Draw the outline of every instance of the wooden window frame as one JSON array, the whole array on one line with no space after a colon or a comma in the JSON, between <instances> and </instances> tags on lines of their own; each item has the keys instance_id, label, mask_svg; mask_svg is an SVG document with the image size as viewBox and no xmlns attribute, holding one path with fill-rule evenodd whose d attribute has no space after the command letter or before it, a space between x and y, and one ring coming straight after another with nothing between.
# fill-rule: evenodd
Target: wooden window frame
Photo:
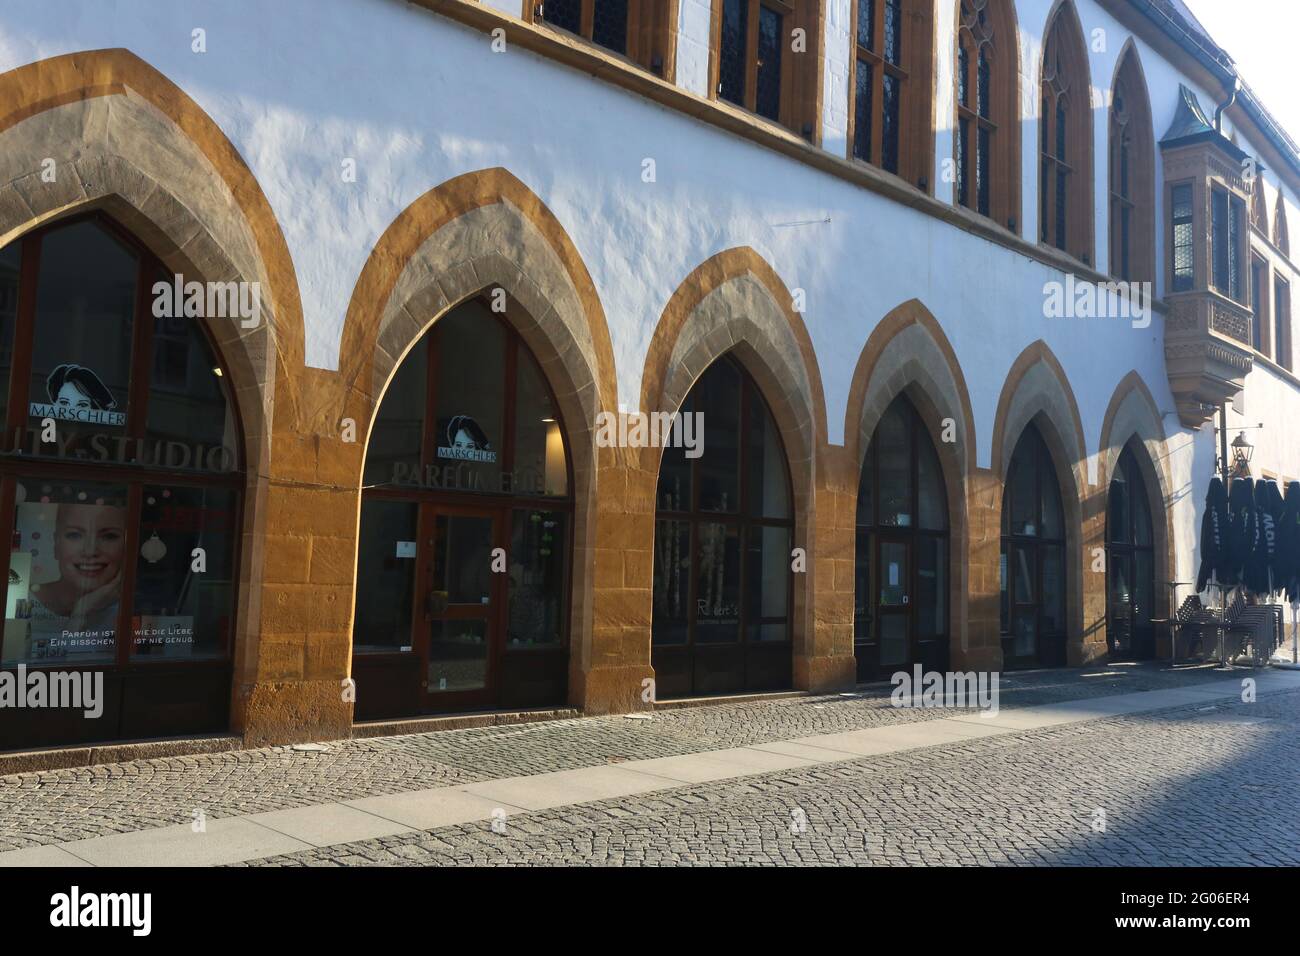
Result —
<instances>
[{"instance_id":1,"label":"wooden window frame","mask_svg":"<svg viewBox=\"0 0 1300 956\"><path fill-rule=\"evenodd\" d=\"M1287 371L1293 371L1293 331L1291 309L1291 283L1279 273L1273 273L1273 294L1274 362Z\"/></svg>"},{"instance_id":2,"label":"wooden window frame","mask_svg":"<svg viewBox=\"0 0 1300 956\"><path fill-rule=\"evenodd\" d=\"M1249 246L1246 203L1240 195L1216 183L1210 185L1209 237L1209 286L1218 294L1242 305L1248 301L1246 270L1248 266ZM1227 219L1223 224L1224 231L1223 246L1219 245L1215 224L1215 206L1217 197L1222 197L1225 204ZM1226 272L1227 289L1219 284L1219 257L1221 249L1224 257L1223 267ZM1232 287L1234 261L1237 265L1237 288Z\"/></svg>"},{"instance_id":3,"label":"wooden window frame","mask_svg":"<svg viewBox=\"0 0 1300 956\"><path fill-rule=\"evenodd\" d=\"M1060 250L1091 267L1094 246L1092 94L1088 56L1077 12L1070 0L1066 0L1056 10L1045 34L1039 77L1039 244ZM1063 198L1058 187L1059 175L1066 176ZM1064 106L1064 130L1058 112ZM1058 144L1064 132L1064 148Z\"/></svg>"},{"instance_id":4,"label":"wooden window frame","mask_svg":"<svg viewBox=\"0 0 1300 956\"><path fill-rule=\"evenodd\" d=\"M1271 325L1272 311L1270 305L1270 299L1272 291L1272 276L1269 261L1264 257L1252 252L1250 267L1250 284L1252 316L1252 345L1259 354L1267 356L1272 354L1273 329ZM1257 284L1256 275L1260 277Z\"/></svg>"},{"instance_id":5,"label":"wooden window frame","mask_svg":"<svg viewBox=\"0 0 1300 956\"><path fill-rule=\"evenodd\" d=\"M1155 282L1155 146L1147 87L1136 52L1132 46L1121 55L1112 84L1112 93L1108 119L1109 140L1108 147L1109 235L1108 270L1111 275L1126 281ZM1128 263L1122 263L1122 213L1128 210ZM1125 179L1128 186L1127 195L1124 191ZM1123 102L1122 112L1116 105Z\"/></svg>"},{"instance_id":6,"label":"wooden window frame","mask_svg":"<svg viewBox=\"0 0 1300 956\"><path fill-rule=\"evenodd\" d=\"M743 53L744 89L740 104L720 96L721 51L724 0L712 0L712 19L710 41L709 98L743 109L769 122L775 122L816 145L820 145L821 131L819 99L822 40L820 35L822 0L740 0L746 8L746 39ZM765 7L783 15L783 27L778 118L773 119L757 112L758 34L760 7ZM798 28L805 30L806 50L802 53L793 53L790 48L791 31Z\"/></svg>"},{"instance_id":7,"label":"wooden window frame","mask_svg":"<svg viewBox=\"0 0 1300 956\"><path fill-rule=\"evenodd\" d=\"M925 0L898 0L899 32L899 64L888 64L883 57L883 36L886 0L875 0L872 35L881 53L858 44L859 0L850 0L850 67L847 78L848 103L846 157L853 162L871 165L897 176L926 194L933 194L932 177L934 149L934 107L935 32L933 6ZM884 118L884 77L886 72L898 82L897 149L896 169L888 169L882 161ZM869 156L857 155L858 122L857 74L862 63L872 68L872 82Z\"/></svg>"},{"instance_id":8,"label":"wooden window frame","mask_svg":"<svg viewBox=\"0 0 1300 956\"><path fill-rule=\"evenodd\" d=\"M524 17L529 22L578 37L612 56L628 61L670 82L675 82L677 17L679 4L673 0L628 0L626 51L621 53L600 44L593 40L595 0L579 0L581 7L579 32L575 34L543 18L544 0L524 0Z\"/></svg>"},{"instance_id":9,"label":"wooden window frame","mask_svg":"<svg viewBox=\"0 0 1300 956\"><path fill-rule=\"evenodd\" d=\"M860 1L851 0L850 43L853 60L849 86L849 157L899 175L905 169L907 117L912 77L908 69L911 50L907 0L896 0L899 20L898 64L888 62L883 53L886 8L892 0L873 0L873 21L871 32L880 53L859 43ZM863 158L856 153L857 125L857 71L862 63L868 65L872 71L871 115L869 119L869 155ZM893 170L883 163L884 131L884 81L887 74L898 83L897 152Z\"/></svg>"},{"instance_id":10,"label":"wooden window frame","mask_svg":"<svg viewBox=\"0 0 1300 956\"><path fill-rule=\"evenodd\" d=\"M961 196L964 160L957 152L962 145L958 132L962 120L976 122L989 132L988 218L1014 233L1018 233L1021 213L1020 132L1021 123L1018 33L1014 5L1010 0L955 0L955 37L953 51L954 76L953 81L953 203L979 214L979 181L970 172L968 201L963 204ZM980 50L985 50L989 71L989 117L978 117L978 67ZM974 92L975 110L962 106L959 72L963 45L967 51L967 84ZM973 160L977 155L978 135L968 154ZM979 17L980 13L986 14L983 23Z\"/></svg>"}]
</instances>

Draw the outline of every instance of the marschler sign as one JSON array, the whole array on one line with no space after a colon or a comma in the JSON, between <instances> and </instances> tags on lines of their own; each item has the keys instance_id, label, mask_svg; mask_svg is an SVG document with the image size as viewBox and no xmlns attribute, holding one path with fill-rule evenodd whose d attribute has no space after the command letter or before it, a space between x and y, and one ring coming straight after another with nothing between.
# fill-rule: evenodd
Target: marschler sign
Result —
<instances>
[{"instance_id":1,"label":"marschler sign","mask_svg":"<svg viewBox=\"0 0 1300 956\"><path fill-rule=\"evenodd\" d=\"M57 366L47 377L46 386L49 403L29 402L29 416L88 424L119 426L125 425L125 414L116 410L118 402L92 369L70 363Z\"/></svg>"},{"instance_id":2,"label":"marschler sign","mask_svg":"<svg viewBox=\"0 0 1300 956\"><path fill-rule=\"evenodd\" d=\"M437 447L437 457L444 459L490 463L494 463L497 457L496 452L491 449L486 435L473 418L467 415L457 415L451 419L446 430L446 438L448 445Z\"/></svg>"}]
</instances>

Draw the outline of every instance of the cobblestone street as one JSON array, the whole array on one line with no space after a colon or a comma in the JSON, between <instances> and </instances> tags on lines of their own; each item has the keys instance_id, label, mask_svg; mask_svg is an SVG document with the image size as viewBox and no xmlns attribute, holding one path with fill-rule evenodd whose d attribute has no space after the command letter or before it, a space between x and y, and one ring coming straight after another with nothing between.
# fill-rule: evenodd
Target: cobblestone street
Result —
<instances>
[{"instance_id":1,"label":"cobblestone street","mask_svg":"<svg viewBox=\"0 0 1300 956\"><path fill-rule=\"evenodd\" d=\"M529 812L503 811L496 822L479 820L247 859L262 865L485 864L1139 864L1300 864L1300 828L1291 812L1300 771L1300 691L1292 683L1246 704L1231 698L985 736L977 721L972 737L900 751L799 766L593 801L589 798ZM188 823L198 809L208 820L588 768L892 728L955 715L953 710L894 709L883 687L850 695L787 698L657 711L651 719L597 718L329 743L323 752L276 748L0 777L0 850L30 848ZM1252 673L1115 666L1107 670L1051 671L1015 675L1002 687L1002 715L1070 700L1104 705L1109 696L1190 690Z\"/></svg>"}]
</instances>

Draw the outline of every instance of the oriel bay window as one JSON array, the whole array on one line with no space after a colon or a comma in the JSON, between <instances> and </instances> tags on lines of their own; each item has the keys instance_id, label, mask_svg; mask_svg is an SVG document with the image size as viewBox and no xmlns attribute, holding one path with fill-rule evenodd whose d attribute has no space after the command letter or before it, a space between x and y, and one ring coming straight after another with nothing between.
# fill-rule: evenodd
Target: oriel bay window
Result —
<instances>
[{"instance_id":1,"label":"oriel bay window","mask_svg":"<svg viewBox=\"0 0 1300 956\"><path fill-rule=\"evenodd\" d=\"M725 100L787 127L807 139L815 140L818 119L816 90L821 28L818 15L820 0L713 0L713 55L711 59L711 82L716 98Z\"/></svg>"},{"instance_id":2,"label":"oriel bay window","mask_svg":"<svg viewBox=\"0 0 1300 956\"><path fill-rule=\"evenodd\" d=\"M652 631L652 656L658 697L784 688L792 683L792 646L790 629L792 521L790 484L784 450L773 419L757 387L738 363L724 356L703 373L683 403L682 414L702 414L703 451L698 458L687 457L685 449L670 447L663 451L657 488Z\"/></svg>"},{"instance_id":3,"label":"oriel bay window","mask_svg":"<svg viewBox=\"0 0 1300 956\"><path fill-rule=\"evenodd\" d=\"M933 20L928 4L907 0L856 0L852 13L852 34L854 38L854 68L850 83L850 137L852 157L897 174L922 189L928 189L928 168L931 151L930 126Z\"/></svg>"},{"instance_id":4,"label":"oriel bay window","mask_svg":"<svg viewBox=\"0 0 1300 956\"><path fill-rule=\"evenodd\" d=\"M567 626L573 504L566 440L558 406L538 363L518 335L480 300L465 302L438 320L405 356L384 394L367 447L359 536L353 668L357 686L355 717L362 719L493 707L551 705L565 699L568 652Z\"/></svg>"},{"instance_id":5,"label":"oriel bay window","mask_svg":"<svg viewBox=\"0 0 1300 956\"><path fill-rule=\"evenodd\" d=\"M102 714L88 718L80 708L0 709L0 749L218 731L228 726L241 505L242 471L240 428L221 361L199 318L172 315L152 294L156 282L171 288L173 278L151 252L115 221L99 214L61 221L15 241L0 251L0 392L6 433L0 449L0 531L11 544L0 553L8 581L0 668L90 673L103 682Z\"/></svg>"},{"instance_id":6,"label":"oriel bay window","mask_svg":"<svg viewBox=\"0 0 1300 956\"><path fill-rule=\"evenodd\" d=\"M1044 47L1040 83L1041 94L1039 126L1040 142L1039 208L1040 241L1060 249L1086 263L1091 264L1092 227L1091 93L1086 48L1073 4L1066 0L1057 10L1049 26Z\"/></svg>"},{"instance_id":7,"label":"oriel bay window","mask_svg":"<svg viewBox=\"0 0 1300 956\"><path fill-rule=\"evenodd\" d=\"M1065 662L1065 595L1066 591L1065 532L1059 487L1049 452L1036 427L1030 423L1023 432L1012 455L1004 484L1000 570L1001 607L1000 612L1004 665L1007 669L1040 666L1062 666Z\"/></svg>"},{"instance_id":8,"label":"oriel bay window","mask_svg":"<svg viewBox=\"0 0 1300 956\"><path fill-rule=\"evenodd\" d=\"M863 462L858 496L855 567L855 616L854 642L858 681L878 680L920 662L926 671L948 669L948 513L941 466L931 437L911 403L901 395L889 406L877 426Z\"/></svg>"},{"instance_id":9,"label":"oriel bay window","mask_svg":"<svg viewBox=\"0 0 1300 956\"><path fill-rule=\"evenodd\" d=\"M525 9L530 10L533 21L555 27L584 38L645 68L666 79L672 79L674 56L673 35L676 16L676 0L525 0Z\"/></svg>"}]
</instances>

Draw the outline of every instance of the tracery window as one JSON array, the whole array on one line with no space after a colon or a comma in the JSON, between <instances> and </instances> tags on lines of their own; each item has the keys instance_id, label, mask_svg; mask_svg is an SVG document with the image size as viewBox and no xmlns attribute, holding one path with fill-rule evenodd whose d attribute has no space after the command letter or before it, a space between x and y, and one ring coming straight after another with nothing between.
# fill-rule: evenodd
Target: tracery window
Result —
<instances>
[{"instance_id":1,"label":"tracery window","mask_svg":"<svg viewBox=\"0 0 1300 956\"><path fill-rule=\"evenodd\" d=\"M1064 251L1087 263L1091 263L1092 187L1090 127L1091 96L1086 50L1073 5L1067 2L1056 13L1048 30L1043 56L1041 78L1039 209L1041 241Z\"/></svg>"}]
</instances>

